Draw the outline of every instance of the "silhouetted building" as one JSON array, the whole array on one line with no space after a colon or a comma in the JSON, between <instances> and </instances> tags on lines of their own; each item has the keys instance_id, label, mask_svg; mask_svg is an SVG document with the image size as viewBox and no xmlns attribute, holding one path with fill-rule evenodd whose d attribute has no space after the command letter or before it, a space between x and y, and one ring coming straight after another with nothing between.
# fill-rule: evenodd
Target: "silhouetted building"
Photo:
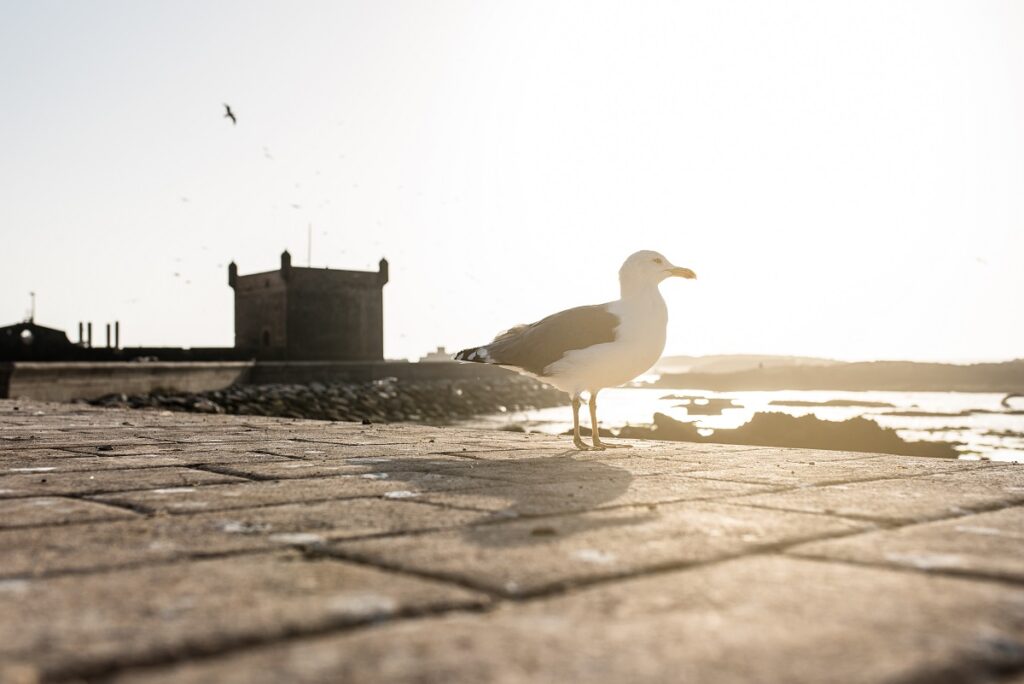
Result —
<instances>
[{"instance_id":1,"label":"silhouetted building","mask_svg":"<svg viewBox=\"0 0 1024 684\"><path fill-rule=\"evenodd\" d=\"M286 251L281 254L281 270L240 276L234 261L229 266L229 283L235 292L235 349L260 359L299 360L339 360L366 361L383 359L383 287L388 281L388 261L381 259L378 272L371 272L313 268L292 266L290 254Z\"/></svg>"},{"instance_id":2,"label":"silhouetted building","mask_svg":"<svg viewBox=\"0 0 1024 684\"><path fill-rule=\"evenodd\" d=\"M453 354L447 352L444 346L437 346L436 351L428 352L425 356L420 357L419 362L423 363L438 362L453 362Z\"/></svg>"},{"instance_id":3,"label":"silhouetted building","mask_svg":"<svg viewBox=\"0 0 1024 684\"><path fill-rule=\"evenodd\" d=\"M56 358L73 358L78 348L70 342L64 331L38 325L31 320L0 328L0 360L50 360Z\"/></svg>"}]
</instances>

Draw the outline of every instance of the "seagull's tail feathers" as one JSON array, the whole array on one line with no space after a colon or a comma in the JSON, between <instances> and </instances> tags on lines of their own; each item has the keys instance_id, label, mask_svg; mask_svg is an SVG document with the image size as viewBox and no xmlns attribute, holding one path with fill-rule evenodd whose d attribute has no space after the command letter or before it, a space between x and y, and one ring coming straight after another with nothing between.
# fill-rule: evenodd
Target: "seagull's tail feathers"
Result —
<instances>
[{"instance_id":1,"label":"seagull's tail feathers","mask_svg":"<svg viewBox=\"0 0 1024 684\"><path fill-rule=\"evenodd\" d=\"M501 356L502 343L510 341L530 326L520 325L498 334L490 344L478 347L468 348L460 351L454 356L454 360L493 364L503 364L495 356Z\"/></svg>"},{"instance_id":2,"label":"seagull's tail feathers","mask_svg":"<svg viewBox=\"0 0 1024 684\"><path fill-rule=\"evenodd\" d=\"M481 363L488 363L492 364L497 362L491 356L487 347L483 346L464 349L455 354L454 359L458 361L463 361Z\"/></svg>"}]
</instances>

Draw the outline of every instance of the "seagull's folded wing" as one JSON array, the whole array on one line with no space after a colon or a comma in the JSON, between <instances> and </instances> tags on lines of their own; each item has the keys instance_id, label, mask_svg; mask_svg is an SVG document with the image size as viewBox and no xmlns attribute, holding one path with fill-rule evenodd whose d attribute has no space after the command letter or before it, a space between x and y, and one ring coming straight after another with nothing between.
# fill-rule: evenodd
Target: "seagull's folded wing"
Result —
<instances>
[{"instance_id":1,"label":"seagull's folded wing","mask_svg":"<svg viewBox=\"0 0 1024 684\"><path fill-rule=\"evenodd\" d=\"M620 317L610 312L607 305L591 305L566 310L547 317L533 324L518 326L499 335L486 348L493 363L516 367L542 377L546 368L563 357L569 351L614 341L616 328L620 325Z\"/></svg>"}]
</instances>

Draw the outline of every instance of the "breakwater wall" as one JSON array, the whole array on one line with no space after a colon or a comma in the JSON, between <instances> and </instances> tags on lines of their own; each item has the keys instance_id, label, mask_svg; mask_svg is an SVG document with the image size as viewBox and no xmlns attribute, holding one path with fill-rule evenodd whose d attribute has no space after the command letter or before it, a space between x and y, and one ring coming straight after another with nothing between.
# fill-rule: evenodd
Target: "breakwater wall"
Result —
<instances>
[{"instance_id":1,"label":"breakwater wall","mask_svg":"<svg viewBox=\"0 0 1024 684\"><path fill-rule=\"evenodd\" d=\"M21 398L48 401L90 400L113 394L136 395L155 393L197 393L222 390L233 385L306 385L316 382L324 384L361 383L392 378L405 382L425 382L439 380L490 380L508 377L511 371L481 364L385 362L277 362L221 361L217 362L16 362L0 364L0 398Z\"/></svg>"}]
</instances>

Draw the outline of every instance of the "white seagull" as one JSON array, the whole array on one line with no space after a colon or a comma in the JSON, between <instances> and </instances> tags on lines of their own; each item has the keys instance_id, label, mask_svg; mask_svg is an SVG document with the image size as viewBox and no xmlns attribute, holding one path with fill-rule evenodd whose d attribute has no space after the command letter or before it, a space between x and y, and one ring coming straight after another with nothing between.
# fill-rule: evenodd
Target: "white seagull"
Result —
<instances>
[{"instance_id":1,"label":"white seagull","mask_svg":"<svg viewBox=\"0 0 1024 684\"><path fill-rule=\"evenodd\" d=\"M460 351L455 356L456 360L499 365L539 379L569 394L572 398L574 433L574 444L579 450L602 449L608 447L599 438L597 412L597 395L601 389L621 385L644 373L656 363L664 350L668 312L658 287L668 277L697 278L692 270L675 266L656 251L639 251L627 258L619 271L621 299L603 304L577 307L556 313L532 324L517 326L499 335L489 344ZM593 446L589 448L580 437L579 411L583 392L588 392Z\"/></svg>"}]
</instances>

